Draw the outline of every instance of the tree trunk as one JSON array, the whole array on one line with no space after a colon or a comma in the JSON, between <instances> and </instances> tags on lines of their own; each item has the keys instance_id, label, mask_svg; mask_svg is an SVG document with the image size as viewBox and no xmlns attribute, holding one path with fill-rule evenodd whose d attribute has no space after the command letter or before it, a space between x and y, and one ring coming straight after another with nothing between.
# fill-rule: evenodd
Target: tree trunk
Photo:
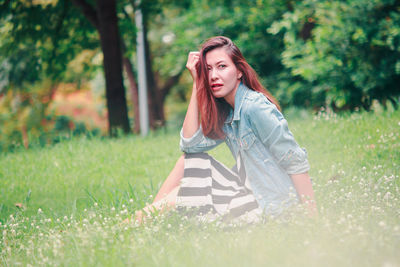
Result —
<instances>
[{"instance_id":1,"label":"tree trunk","mask_svg":"<svg viewBox=\"0 0 400 267\"><path fill-rule=\"evenodd\" d=\"M131 95L131 99L133 107L134 117L134 127L133 132L136 133L140 133L140 123L139 108L138 93L138 89L136 81L133 70L133 67L129 59L125 56L123 58L123 63L129 82Z\"/></svg>"},{"instance_id":2,"label":"tree trunk","mask_svg":"<svg viewBox=\"0 0 400 267\"><path fill-rule=\"evenodd\" d=\"M106 84L106 93L108 113L109 129L110 136L115 136L118 129L121 129L126 133L130 132L130 128L127 113L127 109L125 93L125 89L123 85L122 66L122 58L119 33L118 28L118 20L116 14L116 0L97 0L97 15L101 45L104 57L103 62Z\"/></svg>"},{"instance_id":3,"label":"tree trunk","mask_svg":"<svg viewBox=\"0 0 400 267\"><path fill-rule=\"evenodd\" d=\"M147 14L143 14L144 16L143 27L143 31L145 38L144 37L146 67L148 92L149 115L150 127L153 129L164 125L165 121L163 109L163 103L160 102L159 89L156 82L154 73L152 69L152 63L150 47L147 37Z\"/></svg>"}]
</instances>

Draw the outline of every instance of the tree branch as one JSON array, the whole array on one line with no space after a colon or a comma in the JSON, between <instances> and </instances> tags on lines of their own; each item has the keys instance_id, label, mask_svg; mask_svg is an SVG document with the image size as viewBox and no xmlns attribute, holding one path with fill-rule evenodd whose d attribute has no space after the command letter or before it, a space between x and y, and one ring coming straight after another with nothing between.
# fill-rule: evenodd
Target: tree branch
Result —
<instances>
[{"instance_id":1,"label":"tree branch","mask_svg":"<svg viewBox=\"0 0 400 267\"><path fill-rule=\"evenodd\" d=\"M180 77L183 72L184 71L180 71L178 74L171 77L164 83L164 85L161 90L161 95L163 102L164 100L168 94L171 88L178 82Z\"/></svg>"}]
</instances>

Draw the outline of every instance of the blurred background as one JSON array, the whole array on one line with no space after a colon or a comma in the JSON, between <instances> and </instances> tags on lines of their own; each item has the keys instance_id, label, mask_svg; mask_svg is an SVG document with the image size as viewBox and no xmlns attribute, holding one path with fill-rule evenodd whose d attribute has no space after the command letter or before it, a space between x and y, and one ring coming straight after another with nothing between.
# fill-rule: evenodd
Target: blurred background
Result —
<instances>
[{"instance_id":1,"label":"blurred background","mask_svg":"<svg viewBox=\"0 0 400 267\"><path fill-rule=\"evenodd\" d=\"M322 109L337 112L370 111L374 104L397 109L400 95L400 0L307 0L301 1L279 0L141 0L1 0L0 15L0 151L12 151L20 147L42 146L54 144L65 138L79 135L94 136L117 135L121 133L138 134L140 127L138 100L137 29L135 20L139 10L143 16L143 27L148 93L150 128L166 130L180 128L191 89L191 78L185 67L188 53L197 49L207 38L218 35L228 36L236 43L249 63L256 70L265 86L278 99L284 111L290 107L306 109L316 113Z\"/></svg>"}]
</instances>

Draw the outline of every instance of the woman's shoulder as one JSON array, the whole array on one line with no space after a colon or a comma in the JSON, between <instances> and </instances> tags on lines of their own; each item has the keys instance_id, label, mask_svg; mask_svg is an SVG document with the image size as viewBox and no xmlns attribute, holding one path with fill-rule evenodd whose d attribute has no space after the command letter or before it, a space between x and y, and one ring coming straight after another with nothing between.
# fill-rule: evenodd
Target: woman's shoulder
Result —
<instances>
[{"instance_id":1,"label":"woman's shoulder","mask_svg":"<svg viewBox=\"0 0 400 267\"><path fill-rule=\"evenodd\" d=\"M244 119L258 123L264 123L267 121L273 120L280 121L285 119L283 115L279 110L263 93L252 90L249 90L246 95L245 100L242 106L242 115Z\"/></svg>"},{"instance_id":2,"label":"woman's shoulder","mask_svg":"<svg viewBox=\"0 0 400 267\"><path fill-rule=\"evenodd\" d=\"M261 109L271 110L276 109L276 106L262 93L254 90L248 89L248 91L246 95L243 107L244 110L250 113L257 112Z\"/></svg>"}]
</instances>

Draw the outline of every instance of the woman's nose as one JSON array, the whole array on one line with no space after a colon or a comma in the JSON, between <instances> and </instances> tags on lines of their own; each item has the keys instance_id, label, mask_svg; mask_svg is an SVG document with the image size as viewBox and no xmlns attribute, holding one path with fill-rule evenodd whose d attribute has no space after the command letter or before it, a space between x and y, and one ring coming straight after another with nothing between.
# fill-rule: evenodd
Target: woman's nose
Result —
<instances>
[{"instance_id":1,"label":"woman's nose","mask_svg":"<svg viewBox=\"0 0 400 267\"><path fill-rule=\"evenodd\" d=\"M217 72L213 69L211 70L210 71L210 76L211 80L215 80L217 78L216 73Z\"/></svg>"}]
</instances>

